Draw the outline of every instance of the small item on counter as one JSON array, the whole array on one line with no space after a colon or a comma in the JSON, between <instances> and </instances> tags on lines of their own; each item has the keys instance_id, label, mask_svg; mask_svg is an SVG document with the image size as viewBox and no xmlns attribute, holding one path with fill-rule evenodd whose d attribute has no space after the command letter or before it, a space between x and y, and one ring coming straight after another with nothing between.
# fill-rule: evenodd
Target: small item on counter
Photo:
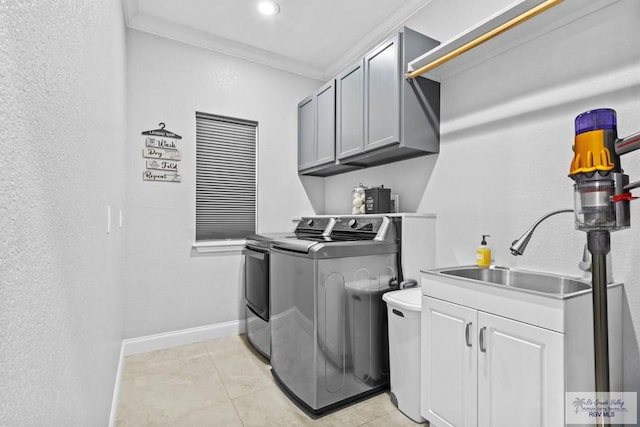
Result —
<instances>
[{"instance_id":1,"label":"small item on counter","mask_svg":"<svg viewBox=\"0 0 640 427\"><path fill-rule=\"evenodd\" d=\"M366 207L366 214L391 213L391 190L387 188L385 190L384 186L374 188L365 190L366 199L365 203Z\"/></svg>"},{"instance_id":2,"label":"small item on counter","mask_svg":"<svg viewBox=\"0 0 640 427\"><path fill-rule=\"evenodd\" d=\"M361 182L359 185L353 188L352 193L352 214L365 214L365 192L367 188Z\"/></svg>"},{"instance_id":3,"label":"small item on counter","mask_svg":"<svg viewBox=\"0 0 640 427\"><path fill-rule=\"evenodd\" d=\"M390 212L393 213L398 213L400 212L399 199L399 195L397 194L391 194L390 201Z\"/></svg>"},{"instance_id":4,"label":"small item on counter","mask_svg":"<svg viewBox=\"0 0 640 427\"><path fill-rule=\"evenodd\" d=\"M490 237L490 235L482 235L482 240L480 245L477 250L477 266L480 268L486 268L490 267L491 263L491 247L487 246L486 237Z\"/></svg>"}]
</instances>

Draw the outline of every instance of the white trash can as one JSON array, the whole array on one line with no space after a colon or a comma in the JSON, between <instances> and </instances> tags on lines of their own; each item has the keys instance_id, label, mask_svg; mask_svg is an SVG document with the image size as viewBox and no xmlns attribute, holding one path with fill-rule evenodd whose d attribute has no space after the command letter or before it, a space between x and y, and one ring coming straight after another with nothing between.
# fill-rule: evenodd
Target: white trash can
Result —
<instances>
[{"instance_id":1,"label":"white trash can","mask_svg":"<svg viewBox=\"0 0 640 427\"><path fill-rule=\"evenodd\" d=\"M388 292L382 296L387 305L388 321L391 399L395 406L408 417L417 422L427 421L420 414L420 374L421 306L422 296L420 287Z\"/></svg>"}]
</instances>

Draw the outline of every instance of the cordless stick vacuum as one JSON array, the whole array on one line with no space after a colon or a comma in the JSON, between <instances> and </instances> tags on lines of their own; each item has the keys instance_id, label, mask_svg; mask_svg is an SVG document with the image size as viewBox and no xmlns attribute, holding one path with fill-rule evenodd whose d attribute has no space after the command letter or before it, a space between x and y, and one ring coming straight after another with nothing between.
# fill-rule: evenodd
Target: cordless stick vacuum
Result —
<instances>
[{"instance_id":1,"label":"cordless stick vacuum","mask_svg":"<svg viewBox=\"0 0 640 427\"><path fill-rule=\"evenodd\" d=\"M607 274L606 257L610 249L610 232L630 227L630 200L635 199L630 193L631 189L640 187L640 181L629 183L629 176L624 174L620 161L620 156L640 148L640 132L620 140L617 135L616 111L610 109L598 109L579 114L575 120L575 142L573 147L574 155L570 169L569 177L575 181L574 188L575 228L587 232L587 246L592 258L593 317L594 335L595 385L596 396L600 400L606 400L610 391L609 372L607 298ZM604 418L598 417L598 425L604 425Z\"/></svg>"}]
</instances>

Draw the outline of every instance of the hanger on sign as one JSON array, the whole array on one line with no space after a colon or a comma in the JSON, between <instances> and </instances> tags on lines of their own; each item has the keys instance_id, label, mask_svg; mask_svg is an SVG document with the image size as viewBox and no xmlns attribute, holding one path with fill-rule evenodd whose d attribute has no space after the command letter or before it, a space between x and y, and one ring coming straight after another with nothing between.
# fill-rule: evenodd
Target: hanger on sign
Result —
<instances>
[{"instance_id":1,"label":"hanger on sign","mask_svg":"<svg viewBox=\"0 0 640 427\"><path fill-rule=\"evenodd\" d=\"M159 129L144 131L143 130L142 135L150 135L167 137L179 139L183 139L180 135L176 134L165 129L165 125L166 126L164 122L160 122L159 124L160 128Z\"/></svg>"}]
</instances>

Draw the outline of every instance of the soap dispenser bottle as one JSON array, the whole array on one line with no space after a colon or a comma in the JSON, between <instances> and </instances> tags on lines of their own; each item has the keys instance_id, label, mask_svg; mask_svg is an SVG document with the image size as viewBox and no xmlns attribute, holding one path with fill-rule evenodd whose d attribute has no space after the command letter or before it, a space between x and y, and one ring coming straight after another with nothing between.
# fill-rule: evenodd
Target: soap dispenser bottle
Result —
<instances>
[{"instance_id":1,"label":"soap dispenser bottle","mask_svg":"<svg viewBox=\"0 0 640 427\"><path fill-rule=\"evenodd\" d=\"M490 235L482 235L482 240L480 245L477 249L477 266L480 268L486 268L490 267L491 263L491 250L489 246L487 246L486 237L490 237Z\"/></svg>"}]
</instances>

